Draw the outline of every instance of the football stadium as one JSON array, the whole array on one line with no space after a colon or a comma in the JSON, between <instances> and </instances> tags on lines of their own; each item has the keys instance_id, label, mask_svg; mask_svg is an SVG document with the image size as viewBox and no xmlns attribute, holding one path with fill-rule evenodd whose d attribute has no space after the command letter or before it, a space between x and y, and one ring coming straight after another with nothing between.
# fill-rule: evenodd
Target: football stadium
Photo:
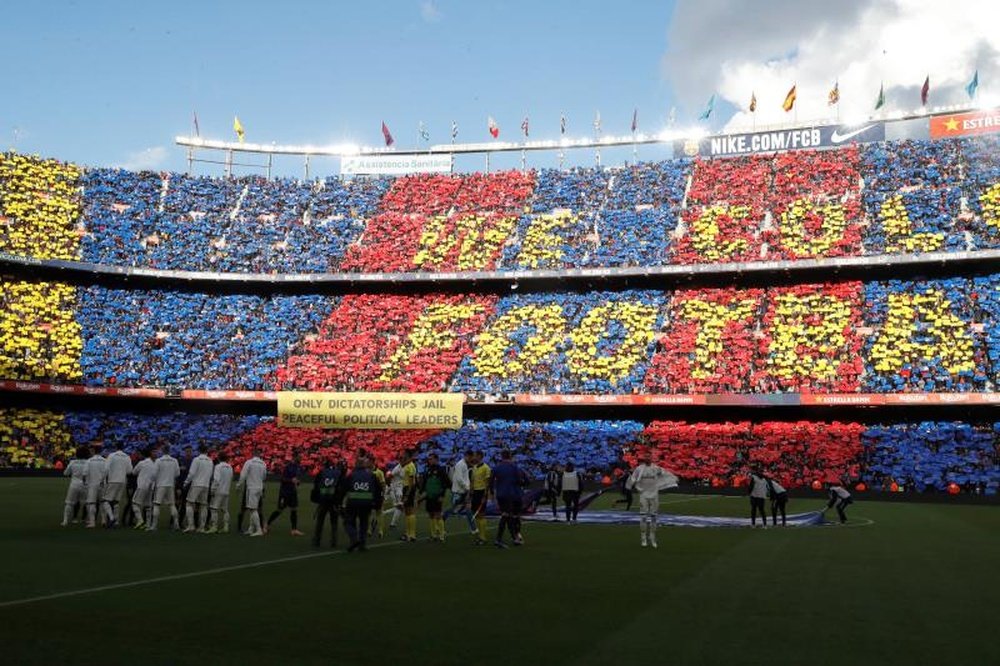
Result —
<instances>
[{"instance_id":1,"label":"football stadium","mask_svg":"<svg viewBox=\"0 0 1000 666\"><path fill-rule=\"evenodd\" d=\"M0 650L5 664L852 664L1000 664L992 638L1000 581L1000 55L992 4L969 2L975 25L924 2L869 0L836 17L831 6L716 3L636 3L628 20L607 18L599 3L499 6L425 1L375 7L263 6L234 18L239 30L272 30L275 65L191 90L209 60L239 57L181 18L184 7L120 10L62 7L74 21L42 25L44 8L19 8L0 49L9 59L33 30L76 53L51 80L74 91L101 81L102 119L42 113L44 80L19 74L0 114L11 147L0 153ZM337 17L342 58L327 73L344 76L341 131L323 121L281 133L269 96L314 48L297 40ZM474 35L529 34L563 20L576 37L491 66L490 98L463 68L518 46L480 43ZM443 57L457 67L447 86L426 82L428 99L379 107L386 86ZM722 18L789 21L738 39L718 54L698 34ZM575 43L601 35L610 50L643 40L636 53L667 53L647 70L619 74L629 58ZM939 20L966 35L978 48L913 43ZM142 63L169 104L126 96ZM125 160L113 153L129 134L170 144ZM835 28L858 36L833 58L815 51ZM522 85L518 58L540 63L535 87ZM94 44L119 51L114 67L83 53ZM370 22L390 8L400 23L376 32ZM545 84L550 68L571 68L571 82ZM293 26L285 12L315 17L318 26ZM251 6L220 3L205 20ZM306 104L295 116L341 114ZM560 86L587 88L564 102ZM175 73L160 49L178 50ZM92 66L87 86L73 73Z\"/></svg>"}]
</instances>

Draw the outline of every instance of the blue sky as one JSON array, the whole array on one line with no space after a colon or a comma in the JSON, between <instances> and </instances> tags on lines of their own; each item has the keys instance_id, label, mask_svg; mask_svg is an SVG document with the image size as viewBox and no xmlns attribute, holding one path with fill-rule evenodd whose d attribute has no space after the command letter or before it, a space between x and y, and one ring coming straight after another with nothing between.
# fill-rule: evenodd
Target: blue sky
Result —
<instances>
[{"instance_id":1,"label":"blue sky","mask_svg":"<svg viewBox=\"0 0 1000 666\"><path fill-rule=\"evenodd\" d=\"M600 110L605 133L627 133L633 108L638 106L641 129L662 129L674 100L662 66L673 2L635 2L628 5L590 0L569 2L409 0L374 2L127 2L21 2L5 5L0 30L0 57L4 96L0 111L3 149L13 145L16 129L16 149L93 165L130 165L183 170L187 163L171 138L191 132L193 111L197 111L203 136L230 139L233 113L238 113L251 141L289 143L380 142L380 120L386 120L402 148L417 144L417 123L425 121L433 142L447 142L453 118L459 125L459 141L487 140L486 117L492 114L501 126L503 138L516 138L523 115L530 116L532 137L557 138L560 112L566 112L569 135L589 135L595 112ZM279 171L300 173L299 161L279 163ZM337 163L315 165L318 172L336 172ZM510 155L497 166L513 165L519 158ZM574 159L593 161L590 152ZM529 156L532 165L547 159Z\"/></svg>"},{"instance_id":2,"label":"blue sky","mask_svg":"<svg viewBox=\"0 0 1000 666\"><path fill-rule=\"evenodd\" d=\"M708 129L742 130L791 120L779 106L792 82L799 92L794 117L799 122L833 121L826 93L839 80L841 99L838 117L860 121L871 116L879 87L885 85L887 103L880 113L913 112L924 77L931 79L931 105L969 103L963 88L974 70L980 71L980 103L1000 104L1000 5L994 0L961 0L960 7L934 0L699 0L672 1L544 0L220 1L24 0L6 3L0 15L0 146L93 165L185 170L184 152L173 145L173 136L192 132L192 113L197 110L203 137L233 139L232 116L238 112L251 142L378 144L384 118L402 148L418 146L417 123L425 121L433 143L449 141L451 120L459 122L459 141L487 141L486 116L496 117L504 139L518 138L522 117L530 116L532 138L558 138L559 115L567 114L569 136L590 136L595 112L600 110L605 134L627 134L634 107L643 131L663 130L671 108L677 106L677 127L691 127L712 93L718 98ZM301 161L286 158L275 163L278 174L301 174ZM567 152L567 163L593 164L593 150ZM619 163L632 157L628 148L604 152L604 163ZM314 162L313 174L337 173L337 159ZM553 166L557 155L529 154L529 166ZM640 160L667 157L665 147L642 147ZM484 168L482 157L464 157L456 165L463 170ZM496 168L519 166L518 154L496 157ZM755 116L745 112L752 92L759 101ZM199 165L196 173L221 173L221 166Z\"/></svg>"}]
</instances>

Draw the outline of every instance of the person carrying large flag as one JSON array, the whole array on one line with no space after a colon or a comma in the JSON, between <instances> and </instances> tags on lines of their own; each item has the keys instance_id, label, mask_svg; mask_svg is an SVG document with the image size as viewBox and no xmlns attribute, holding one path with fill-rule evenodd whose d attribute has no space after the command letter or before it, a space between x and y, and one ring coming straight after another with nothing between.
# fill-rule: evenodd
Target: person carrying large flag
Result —
<instances>
[{"instance_id":1,"label":"person carrying large flag","mask_svg":"<svg viewBox=\"0 0 1000 666\"><path fill-rule=\"evenodd\" d=\"M784 102L782 103L782 107L785 112L789 112L793 109L797 96L796 87L797 89L797 84L793 84L793 85L786 95Z\"/></svg>"}]
</instances>

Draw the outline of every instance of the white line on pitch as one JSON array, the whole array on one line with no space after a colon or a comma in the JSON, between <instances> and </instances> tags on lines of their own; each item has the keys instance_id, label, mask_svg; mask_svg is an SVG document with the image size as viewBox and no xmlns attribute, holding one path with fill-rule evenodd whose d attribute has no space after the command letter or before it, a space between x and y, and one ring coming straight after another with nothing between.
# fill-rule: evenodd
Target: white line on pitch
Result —
<instances>
[{"instance_id":1,"label":"white line on pitch","mask_svg":"<svg viewBox=\"0 0 1000 666\"><path fill-rule=\"evenodd\" d=\"M329 556L347 554L342 550L333 550L321 552L228 566L199 571L163 576L141 580L114 584L7 601L0 601L0 608L9 607L44 601L107 591L163 582L179 580L271 565ZM369 545L369 550L383 547L401 545L402 541Z\"/></svg>"}]
</instances>

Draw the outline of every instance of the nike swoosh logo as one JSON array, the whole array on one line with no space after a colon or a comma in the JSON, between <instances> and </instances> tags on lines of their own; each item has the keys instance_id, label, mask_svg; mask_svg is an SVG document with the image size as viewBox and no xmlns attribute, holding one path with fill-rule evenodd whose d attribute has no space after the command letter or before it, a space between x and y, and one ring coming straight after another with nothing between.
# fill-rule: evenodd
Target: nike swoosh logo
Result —
<instances>
[{"instance_id":1,"label":"nike swoosh logo","mask_svg":"<svg viewBox=\"0 0 1000 666\"><path fill-rule=\"evenodd\" d=\"M874 124L843 134L839 134L839 130L835 130L831 136L831 142L835 144L841 143L846 141L857 135L862 133L875 126Z\"/></svg>"}]
</instances>

